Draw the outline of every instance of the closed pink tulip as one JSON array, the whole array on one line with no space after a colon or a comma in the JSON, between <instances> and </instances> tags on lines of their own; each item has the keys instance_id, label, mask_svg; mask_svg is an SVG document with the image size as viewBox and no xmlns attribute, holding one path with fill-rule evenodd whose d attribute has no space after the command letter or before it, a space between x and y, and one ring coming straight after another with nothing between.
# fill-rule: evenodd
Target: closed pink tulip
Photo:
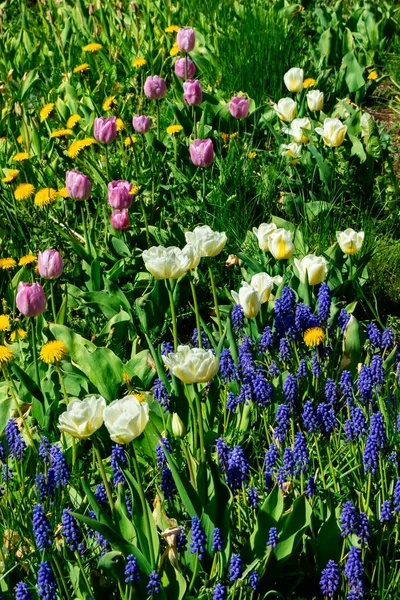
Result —
<instances>
[{"instance_id":1,"label":"closed pink tulip","mask_svg":"<svg viewBox=\"0 0 400 600\"><path fill-rule=\"evenodd\" d=\"M189 27L184 28L180 28L177 34L177 41L178 47L181 52L190 52L193 50L195 43L195 31Z\"/></svg>"},{"instance_id":2,"label":"closed pink tulip","mask_svg":"<svg viewBox=\"0 0 400 600\"><path fill-rule=\"evenodd\" d=\"M52 249L48 249L43 252L39 252L38 259L38 269L40 276L46 279L55 279L61 276L63 272L64 264L60 253L56 250Z\"/></svg>"},{"instance_id":3,"label":"closed pink tulip","mask_svg":"<svg viewBox=\"0 0 400 600\"><path fill-rule=\"evenodd\" d=\"M132 188L132 184L125 180L116 180L118 181L113 181L108 184L108 201L111 207L120 210L129 208L132 203L133 196L129 194Z\"/></svg>"},{"instance_id":4,"label":"closed pink tulip","mask_svg":"<svg viewBox=\"0 0 400 600\"><path fill-rule=\"evenodd\" d=\"M149 76L146 80L144 87L144 92L147 98L157 100L162 98L166 95L167 89L164 79L157 76Z\"/></svg>"},{"instance_id":5,"label":"closed pink tulip","mask_svg":"<svg viewBox=\"0 0 400 600\"><path fill-rule=\"evenodd\" d=\"M179 78L183 80L188 79L192 79L196 71L196 67L192 60L188 57L181 57L176 60L174 65L175 73ZM186 74L186 67L188 72ZM186 60L187 61L187 68L186 66Z\"/></svg>"},{"instance_id":6,"label":"closed pink tulip","mask_svg":"<svg viewBox=\"0 0 400 600\"><path fill-rule=\"evenodd\" d=\"M183 83L183 89L184 93L183 95L185 103L189 105L197 105L201 104L202 100L202 88L198 80L188 80Z\"/></svg>"},{"instance_id":7,"label":"closed pink tulip","mask_svg":"<svg viewBox=\"0 0 400 600\"><path fill-rule=\"evenodd\" d=\"M46 307L46 297L42 286L37 281L33 284L19 282L16 298L16 305L18 309L24 316L33 317L37 316L43 313Z\"/></svg>"},{"instance_id":8,"label":"closed pink tulip","mask_svg":"<svg viewBox=\"0 0 400 600\"><path fill-rule=\"evenodd\" d=\"M72 170L66 172L66 187L69 197L75 200L86 200L90 196L91 190L91 181L89 177L77 170Z\"/></svg>"},{"instance_id":9,"label":"closed pink tulip","mask_svg":"<svg viewBox=\"0 0 400 600\"><path fill-rule=\"evenodd\" d=\"M150 119L148 116L135 114L132 120L132 123L136 133L140 134L144 134L148 132L150 128Z\"/></svg>"},{"instance_id":10,"label":"closed pink tulip","mask_svg":"<svg viewBox=\"0 0 400 600\"><path fill-rule=\"evenodd\" d=\"M229 107L230 114L235 118L240 119L247 117L249 110L249 102L247 99L240 97L232 97Z\"/></svg>"},{"instance_id":11,"label":"closed pink tulip","mask_svg":"<svg viewBox=\"0 0 400 600\"><path fill-rule=\"evenodd\" d=\"M191 160L195 166L203 168L208 167L213 163L214 157L214 151L213 144L211 139L197 139L189 146Z\"/></svg>"},{"instance_id":12,"label":"closed pink tulip","mask_svg":"<svg viewBox=\"0 0 400 600\"><path fill-rule=\"evenodd\" d=\"M116 117L112 116L113 117L100 117L95 119L94 124L94 137L98 142L107 144L113 142L115 139L117 134Z\"/></svg>"},{"instance_id":13,"label":"closed pink tulip","mask_svg":"<svg viewBox=\"0 0 400 600\"><path fill-rule=\"evenodd\" d=\"M125 208L121 210L117 209L113 211L113 212L110 218L111 223L113 228L117 230L124 230L129 228L129 219L128 212Z\"/></svg>"}]
</instances>

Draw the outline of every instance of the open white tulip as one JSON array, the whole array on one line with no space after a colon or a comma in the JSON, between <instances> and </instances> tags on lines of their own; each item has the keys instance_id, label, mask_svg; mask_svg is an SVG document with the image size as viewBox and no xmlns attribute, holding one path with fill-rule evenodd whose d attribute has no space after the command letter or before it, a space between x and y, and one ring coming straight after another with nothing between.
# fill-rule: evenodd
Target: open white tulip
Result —
<instances>
[{"instance_id":1,"label":"open white tulip","mask_svg":"<svg viewBox=\"0 0 400 600\"><path fill-rule=\"evenodd\" d=\"M345 135L347 130L347 126L342 123L339 119L335 118L326 118L324 121L323 128L317 127L315 130L318 134L322 136L325 144L330 147L338 147L343 143Z\"/></svg>"},{"instance_id":2,"label":"open white tulip","mask_svg":"<svg viewBox=\"0 0 400 600\"><path fill-rule=\"evenodd\" d=\"M324 101L324 94L318 90L313 90L308 92L306 96L307 98L307 102L308 106L311 111L321 111L323 107Z\"/></svg>"},{"instance_id":3,"label":"open white tulip","mask_svg":"<svg viewBox=\"0 0 400 600\"><path fill-rule=\"evenodd\" d=\"M171 373L186 384L193 383L205 383L213 379L219 369L219 359L213 354L212 350L207 350L200 348L192 348L187 345L179 345L176 352L166 354L162 357L163 363L167 366Z\"/></svg>"},{"instance_id":4,"label":"open white tulip","mask_svg":"<svg viewBox=\"0 0 400 600\"><path fill-rule=\"evenodd\" d=\"M191 232L186 232L185 235L186 242L196 247L200 257L213 257L218 255L222 251L227 241L227 237L225 232L215 232L207 225L197 227Z\"/></svg>"},{"instance_id":5,"label":"open white tulip","mask_svg":"<svg viewBox=\"0 0 400 600\"><path fill-rule=\"evenodd\" d=\"M110 435L111 440L119 444L126 444L141 435L147 424L149 417L149 407L147 402L141 402L133 395L129 395L121 399L113 401L105 409L103 414L104 418L104 423Z\"/></svg>"},{"instance_id":6,"label":"open white tulip","mask_svg":"<svg viewBox=\"0 0 400 600\"><path fill-rule=\"evenodd\" d=\"M308 138L304 135L303 130L311 130L311 122L309 118L305 117L303 118L294 119L291 124L289 128L284 128L283 131L292 137L294 141L298 144L303 144L308 142Z\"/></svg>"},{"instance_id":7,"label":"open white tulip","mask_svg":"<svg viewBox=\"0 0 400 600\"><path fill-rule=\"evenodd\" d=\"M304 73L303 69L299 68L291 68L284 76L284 81L285 85L290 92L299 92L302 90L304 77Z\"/></svg>"},{"instance_id":8,"label":"open white tulip","mask_svg":"<svg viewBox=\"0 0 400 600\"><path fill-rule=\"evenodd\" d=\"M168 247L159 246L157 247L153 246L147 250L143 251L142 256L147 270L158 280L164 280L169 278L173 279L177 279L191 267L192 259L187 252L183 252L180 248L174 246Z\"/></svg>"},{"instance_id":9,"label":"open white tulip","mask_svg":"<svg viewBox=\"0 0 400 600\"><path fill-rule=\"evenodd\" d=\"M182 250L182 255L187 257L188 258L190 262L188 268L188 270L196 269L200 262L201 258L196 247L192 244L186 244Z\"/></svg>"},{"instance_id":10,"label":"open white tulip","mask_svg":"<svg viewBox=\"0 0 400 600\"><path fill-rule=\"evenodd\" d=\"M292 257L294 251L294 247L292 239L292 233L282 228L280 228L272 233L268 240L268 248L271 253L275 259L287 259Z\"/></svg>"},{"instance_id":11,"label":"open white tulip","mask_svg":"<svg viewBox=\"0 0 400 600\"><path fill-rule=\"evenodd\" d=\"M343 253L351 255L356 254L360 251L364 240L365 232L357 232L350 228L349 228L342 232L336 232L336 237L339 245Z\"/></svg>"},{"instance_id":12,"label":"open white tulip","mask_svg":"<svg viewBox=\"0 0 400 600\"><path fill-rule=\"evenodd\" d=\"M295 118L297 107L297 103L290 98L283 98L278 101L278 104L273 104L273 109L278 116L280 120L287 122L291 122Z\"/></svg>"},{"instance_id":13,"label":"open white tulip","mask_svg":"<svg viewBox=\"0 0 400 600\"><path fill-rule=\"evenodd\" d=\"M268 274L264 272L262 272L254 275L251 280L250 285L257 290L261 305L269 300L274 283L274 279Z\"/></svg>"},{"instance_id":14,"label":"open white tulip","mask_svg":"<svg viewBox=\"0 0 400 600\"><path fill-rule=\"evenodd\" d=\"M259 248L264 251L268 251L268 239L272 232L276 230L277 228L276 224L271 222L272 223L261 223L259 228L253 227L253 232L255 236L256 236L258 240Z\"/></svg>"},{"instance_id":15,"label":"open white tulip","mask_svg":"<svg viewBox=\"0 0 400 600\"><path fill-rule=\"evenodd\" d=\"M102 397L91 396L81 400L74 400L69 403L65 412L60 415L58 427L61 431L79 439L84 439L89 437L103 425L103 413L106 407L106 400Z\"/></svg>"},{"instance_id":16,"label":"open white tulip","mask_svg":"<svg viewBox=\"0 0 400 600\"><path fill-rule=\"evenodd\" d=\"M233 290L231 292L233 298L236 304L240 304L243 309L244 316L247 318L252 318L256 317L259 312L261 307L261 303L259 294L257 290L251 285L245 282L242 282L242 286L239 290L239 293Z\"/></svg>"},{"instance_id":17,"label":"open white tulip","mask_svg":"<svg viewBox=\"0 0 400 600\"><path fill-rule=\"evenodd\" d=\"M300 260L294 258L294 263L298 272L300 281L305 284L308 278L308 283L312 286L320 284L324 279L327 273L327 263L324 257L313 255L315 254L308 254Z\"/></svg>"},{"instance_id":18,"label":"open white tulip","mask_svg":"<svg viewBox=\"0 0 400 600\"><path fill-rule=\"evenodd\" d=\"M301 155L301 148L302 148L301 144L298 144L294 142L284 145L281 146L281 154L285 156L289 157L296 161L298 161Z\"/></svg>"}]
</instances>

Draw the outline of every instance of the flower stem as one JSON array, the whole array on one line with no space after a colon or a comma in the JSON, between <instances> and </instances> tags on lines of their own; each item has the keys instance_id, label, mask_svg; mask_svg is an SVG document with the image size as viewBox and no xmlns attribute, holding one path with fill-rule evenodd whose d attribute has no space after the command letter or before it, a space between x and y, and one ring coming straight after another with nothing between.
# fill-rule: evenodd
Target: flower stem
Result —
<instances>
[{"instance_id":1,"label":"flower stem","mask_svg":"<svg viewBox=\"0 0 400 600\"><path fill-rule=\"evenodd\" d=\"M33 448L35 447L31 433L24 417L16 394L10 381L8 378L6 370L4 366L0 366L2 370L4 379L8 386L11 395L17 410L19 417L20 417L28 438Z\"/></svg>"},{"instance_id":2,"label":"flower stem","mask_svg":"<svg viewBox=\"0 0 400 600\"><path fill-rule=\"evenodd\" d=\"M93 447L97 460L99 468L103 481L107 496L110 507L113 514L114 512L114 503L110 486L109 482L107 478L98 445L97 439L95 437L91 437L92 441Z\"/></svg>"},{"instance_id":3,"label":"flower stem","mask_svg":"<svg viewBox=\"0 0 400 600\"><path fill-rule=\"evenodd\" d=\"M40 387L40 380L38 364L37 350L36 341L36 321L34 317L31 322L32 343L32 347L33 359L35 371L35 376L37 385Z\"/></svg>"},{"instance_id":4,"label":"flower stem","mask_svg":"<svg viewBox=\"0 0 400 600\"><path fill-rule=\"evenodd\" d=\"M205 443L204 442L204 432L203 419L201 403L200 396L198 391L197 384L194 384L195 398L196 407L197 411L197 417L199 428L200 453L200 462L206 465Z\"/></svg>"},{"instance_id":5,"label":"flower stem","mask_svg":"<svg viewBox=\"0 0 400 600\"><path fill-rule=\"evenodd\" d=\"M54 290L54 285L53 281L50 281L51 300L52 309L54 322L56 323L57 321L57 317L55 305Z\"/></svg>"},{"instance_id":6,"label":"flower stem","mask_svg":"<svg viewBox=\"0 0 400 600\"><path fill-rule=\"evenodd\" d=\"M135 473L135 476L138 484L140 497L145 521L146 536L148 543L151 564L154 568L155 564L155 559L153 546L151 533L150 522L148 512L148 505L145 496L142 483L142 478L140 474L135 447L132 443L132 447L133 451L132 454Z\"/></svg>"},{"instance_id":7,"label":"flower stem","mask_svg":"<svg viewBox=\"0 0 400 600\"><path fill-rule=\"evenodd\" d=\"M201 328L201 327L199 311L198 305L197 296L195 288L192 277L189 273L189 277L192 294L196 320L197 333L198 341L198 347L202 349Z\"/></svg>"},{"instance_id":8,"label":"flower stem","mask_svg":"<svg viewBox=\"0 0 400 600\"><path fill-rule=\"evenodd\" d=\"M86 219L84 203L82 201L81 205L82 225L84 235L85 243L85 248L89 253L90 251L90 244L88 236L87 226Z\"/></svg>"},{"instance_id":9,"label":"flower stem","mask_svg":"<svg viewBox=\"0 0 400 600\"><path fill-rule=\"evenodd\" d=\"M210 279L212 289L214 304L217 320L219 332L220 336L222 336L222 329L221 318L219 309L218 300L215 281L212 270L210 265L208 265L208 267Z\"/></svg>"},{"instance_id":10,"label":"flower stem","mask_svg":"<svg viewBox=\"0 0 400 600\"><path fill-rule=\"evenodd\" d=\"M142 197L139 194L139 198L140 206L142 211L143 219L145 225L147 246L150 247L151 242L150 241L150 237L148 223L145 207Z\"/></svg>"},{"instance_id":11,"label":"flower stem","mask_svg":"<svg viewBox=\"0 0 400 600\"><path fill-rule=\"evenodd\" d=\"M74 553L80 570L81 572L87 588L90 595L92 594L91 586L89 582L86 574L84 568L81 558L77 549Z\"/></svg>"},{"instance_id":12,"label":"flower stem","mask_svg":"<svg viewBox=\"0 0 400 600\"><path fill-rule=\"evenodd\" d=\"M173 298L172 285L171 281L166 279L165 281L168 293L170 304L171 315L173 328L174 348L175 352L177 350L178 344L177 322L175 309L174 302Z\"/></svg>"},{"instance_id":13,"label":"flower stem","mask_svg":"<svg viewBox=\"0 0 400 600\"><path fill-rule=\"evenodd\" d=\"M159 102L160 101L156 100L156 113L157 131L157 138L159 141L160 137L160 111Z\"/></svg>"},{"instance_id":14,"label":"flower stem","mask_svg":"<svg viewBox=\"0 0 400 600\"><path fill-rule=\"evenodd\" d=\"M109 166L109 162L108 147L106 143L105 146L105 163L106 169L107 181L110 182Z\"/></svg>"}]
</instances>

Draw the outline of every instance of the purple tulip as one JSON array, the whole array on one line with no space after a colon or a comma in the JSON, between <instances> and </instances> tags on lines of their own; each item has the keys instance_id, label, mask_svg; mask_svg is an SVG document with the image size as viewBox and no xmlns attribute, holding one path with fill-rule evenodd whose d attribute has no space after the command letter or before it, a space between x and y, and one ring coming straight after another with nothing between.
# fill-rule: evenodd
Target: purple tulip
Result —
<instances>
[{"instance_id":1,"label":"purple tulip","mask_svg":"<svg viewBox=\"0 0 400 600\"><path fill-rule=\"evenodd\" d=\"M240 119L246 118L248 114L249 110L249 102L247 99L240 97L232 97L229 107L230 114L235 118Z\"/></svg>"},{"instance_id":2,"label":"purple tulip","mask_svg":"<svg viewBox=\"0 0 400 600\"><path fill-rule=\"evenodd\" d=\"M175 69L175 73L179 78L183 80L188 79L192 79L196 71L196 67L192 60L188 57L177 58L174 65ZM187 68L186 65L186 60L187 62ZM186 72L186 67L187 69L187 75Z\"/></svg>"},{"instance_id":3,"label":"purple tulip","mask_svg":"<svg viewBox=\"0 0 400 600\"><path fill-rule=\"evenodd\" d=\"M195 31L189 27L184 28L180 28L177 34L177 41L178 47L181 52L190 52L193 50L195 43Z\"/></svg>"},{"instance_id":4,"label":"purple tulip","mask_svg":"<svg viewBox=\"0 0 400 600\"><path fill-rule=\"evenodd\" d=\"M91 190L91 182L89 177L77 170L66 171L66 187L69 197L75 200L86 200L90 196Z\"/></svg>"},{"instance_id":5,"label":"purple tulip","mask_svg":"<svg viewBox=\"0 0 400 600\"><path fill-rule=\"evenodd\" d=\"M144 92L147 98L156 100L160 99L164 97L167 91L166 83L165 83L164 79L157 76L149 76L146 80L144 87Z\"/></svg>"},{"instance_id":6,"label":"purple tulip","mask_svg":"<svg viewBox=\"0 0 400 600\"><path fill-rule=\"evenodd\" d=\"M111 223L113 228L117 230L124 230L129 228L129 219L128 212L125 208L121 210L115 209L110 217Z\"/></svg>"},{"instance_id":7,"label":"purple tulip","mask_svg":"<svg viewBox=\"0 0 400 600\"><path fill-rule=\"evenodd\" d=\"M183 95L185 103L189 105L197 105L201 104L202 100L202 88L200 82L197 80L188 80L183 83L183 87L184 93Z\"/></svg>"},{"instance_id":8,"label":"purple tulip","mask_svg":"<svg viewBox=\"0 0 400 600\"><path fill-rule=\"evenodd\" d=\"M18 309L24 316L33 317L37 316L44 312L46 305L46 297L42 286L37 281L32 285L28 283L20 282L17 289L18 289L16 297L16 305Z\"/></svg>"},{"instance_id":9,"label":"purple tulip","mask_svg":"<svg viewBox=\"0 0 400 600\"><path fill-rule=\"evenodd\" d=\"M140 134L144 134L148 132L150 128L150 119L148 116L135 114L132 120L132 123L136 133Z\"/></svg>"},{"instance_id":10,"label":"purple tulip","mask_svg":"<svg viewBox=\"0 0 400 600\"><path fill-rule=\"evenodd\" d=\"M132 203L133 196L129 194L132 188L132 184L125 180L116 180L118 181L113 181L108 184L108 202L112 208L121 210L129 208Z\"/></svg>"},{"instance_id":11,"label":"purple tulip","mask_svg":"<svg viewBox=\"0 0 400 600\"><path fill-rule=\"evenodd\" d=\"M191 160L195 166L200 167L206 167L210 166L213 162L214 158L214 151L213 144L211 139L197 139L189 146Z\"/></svg>"},{"instance_id":12,"label":"purple tulip","mask_svg":"<svg viewBox=\"0 0 400 600\"><path fill-rule=\"evenodd\" d=\"M38 257L38 269L40 276L46 279L55 279L61 276L63 272L64 264L62 258L60 254L57 250L52 249L48 249L43 252L39 252Z\"/></svg>"},{"instance_id":13,"label":"purple tulip","mask_svg":"<svg viewBox=\"0 0 400 600\"><path fill-rule=\"evenodd\" d=\"M95 119L94 124L94 136L98 142L107 144L112 142L115 140L117 133L116 116L112 116L110 117L100 117Z\"/></svg>"}]
</instances>

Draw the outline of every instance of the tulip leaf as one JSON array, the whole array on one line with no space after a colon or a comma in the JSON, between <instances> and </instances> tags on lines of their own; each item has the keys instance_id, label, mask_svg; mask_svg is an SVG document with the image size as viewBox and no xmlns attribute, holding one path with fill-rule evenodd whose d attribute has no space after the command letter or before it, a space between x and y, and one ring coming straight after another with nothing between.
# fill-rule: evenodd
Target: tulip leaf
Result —
<instances>
[{"instance_id":1,"label":"tulip leaf","mask_svg":"<svg viewBox=\"0 0 400 600\"><path fill-rule=\"evenodd\" d=\"M202 512L200 498L187 478L183 473L179 473L179 471L175 461L169 452L168 453L163 446L164 453L171 471L181 500L190 517L196 516L200 518Z\"/></svg>"},{"instance_id":2,"label":"tulip leaf","mask_svg":"<svg viewBox=\"0 0 400 600\"><path fill-rule=\"evenodd\" d=\"M316 160L320 175L321 181L327 185L330 183L332 176L332 172L330 168L322 156L318 151L313 144L309 144L309 148Z\"/></svg>"},{"instance_id":3,"label":"tulip leaf","mask_svg":"<svg viewBox=\"0 0 400 600\"><path fill-rule=\"evenodd\" d=\"M288 558L293 552L305 531L310 526L312 510L309 503L304 496L301 496L294 501L291 512L282 518L282 526L281 531L279 534L279 542L274 552L278 561L282 561Z\"/></svg>"},{"instance_id":4,"label":"tulip leaf","mask_svg":"<svg viewBox=\"0 0 400 600\"><path fill-rule=\"evenodd\" d=\"M269 535L269 531L271 527L276 527L282 515L284 506L282 492L278 485L276 485L269 494L260 509L257 517L257 521L244 550L244 556L246 562L250 562L257 558L261 558L265 555L266 545Z\"/></svg>"}]
</instances>

